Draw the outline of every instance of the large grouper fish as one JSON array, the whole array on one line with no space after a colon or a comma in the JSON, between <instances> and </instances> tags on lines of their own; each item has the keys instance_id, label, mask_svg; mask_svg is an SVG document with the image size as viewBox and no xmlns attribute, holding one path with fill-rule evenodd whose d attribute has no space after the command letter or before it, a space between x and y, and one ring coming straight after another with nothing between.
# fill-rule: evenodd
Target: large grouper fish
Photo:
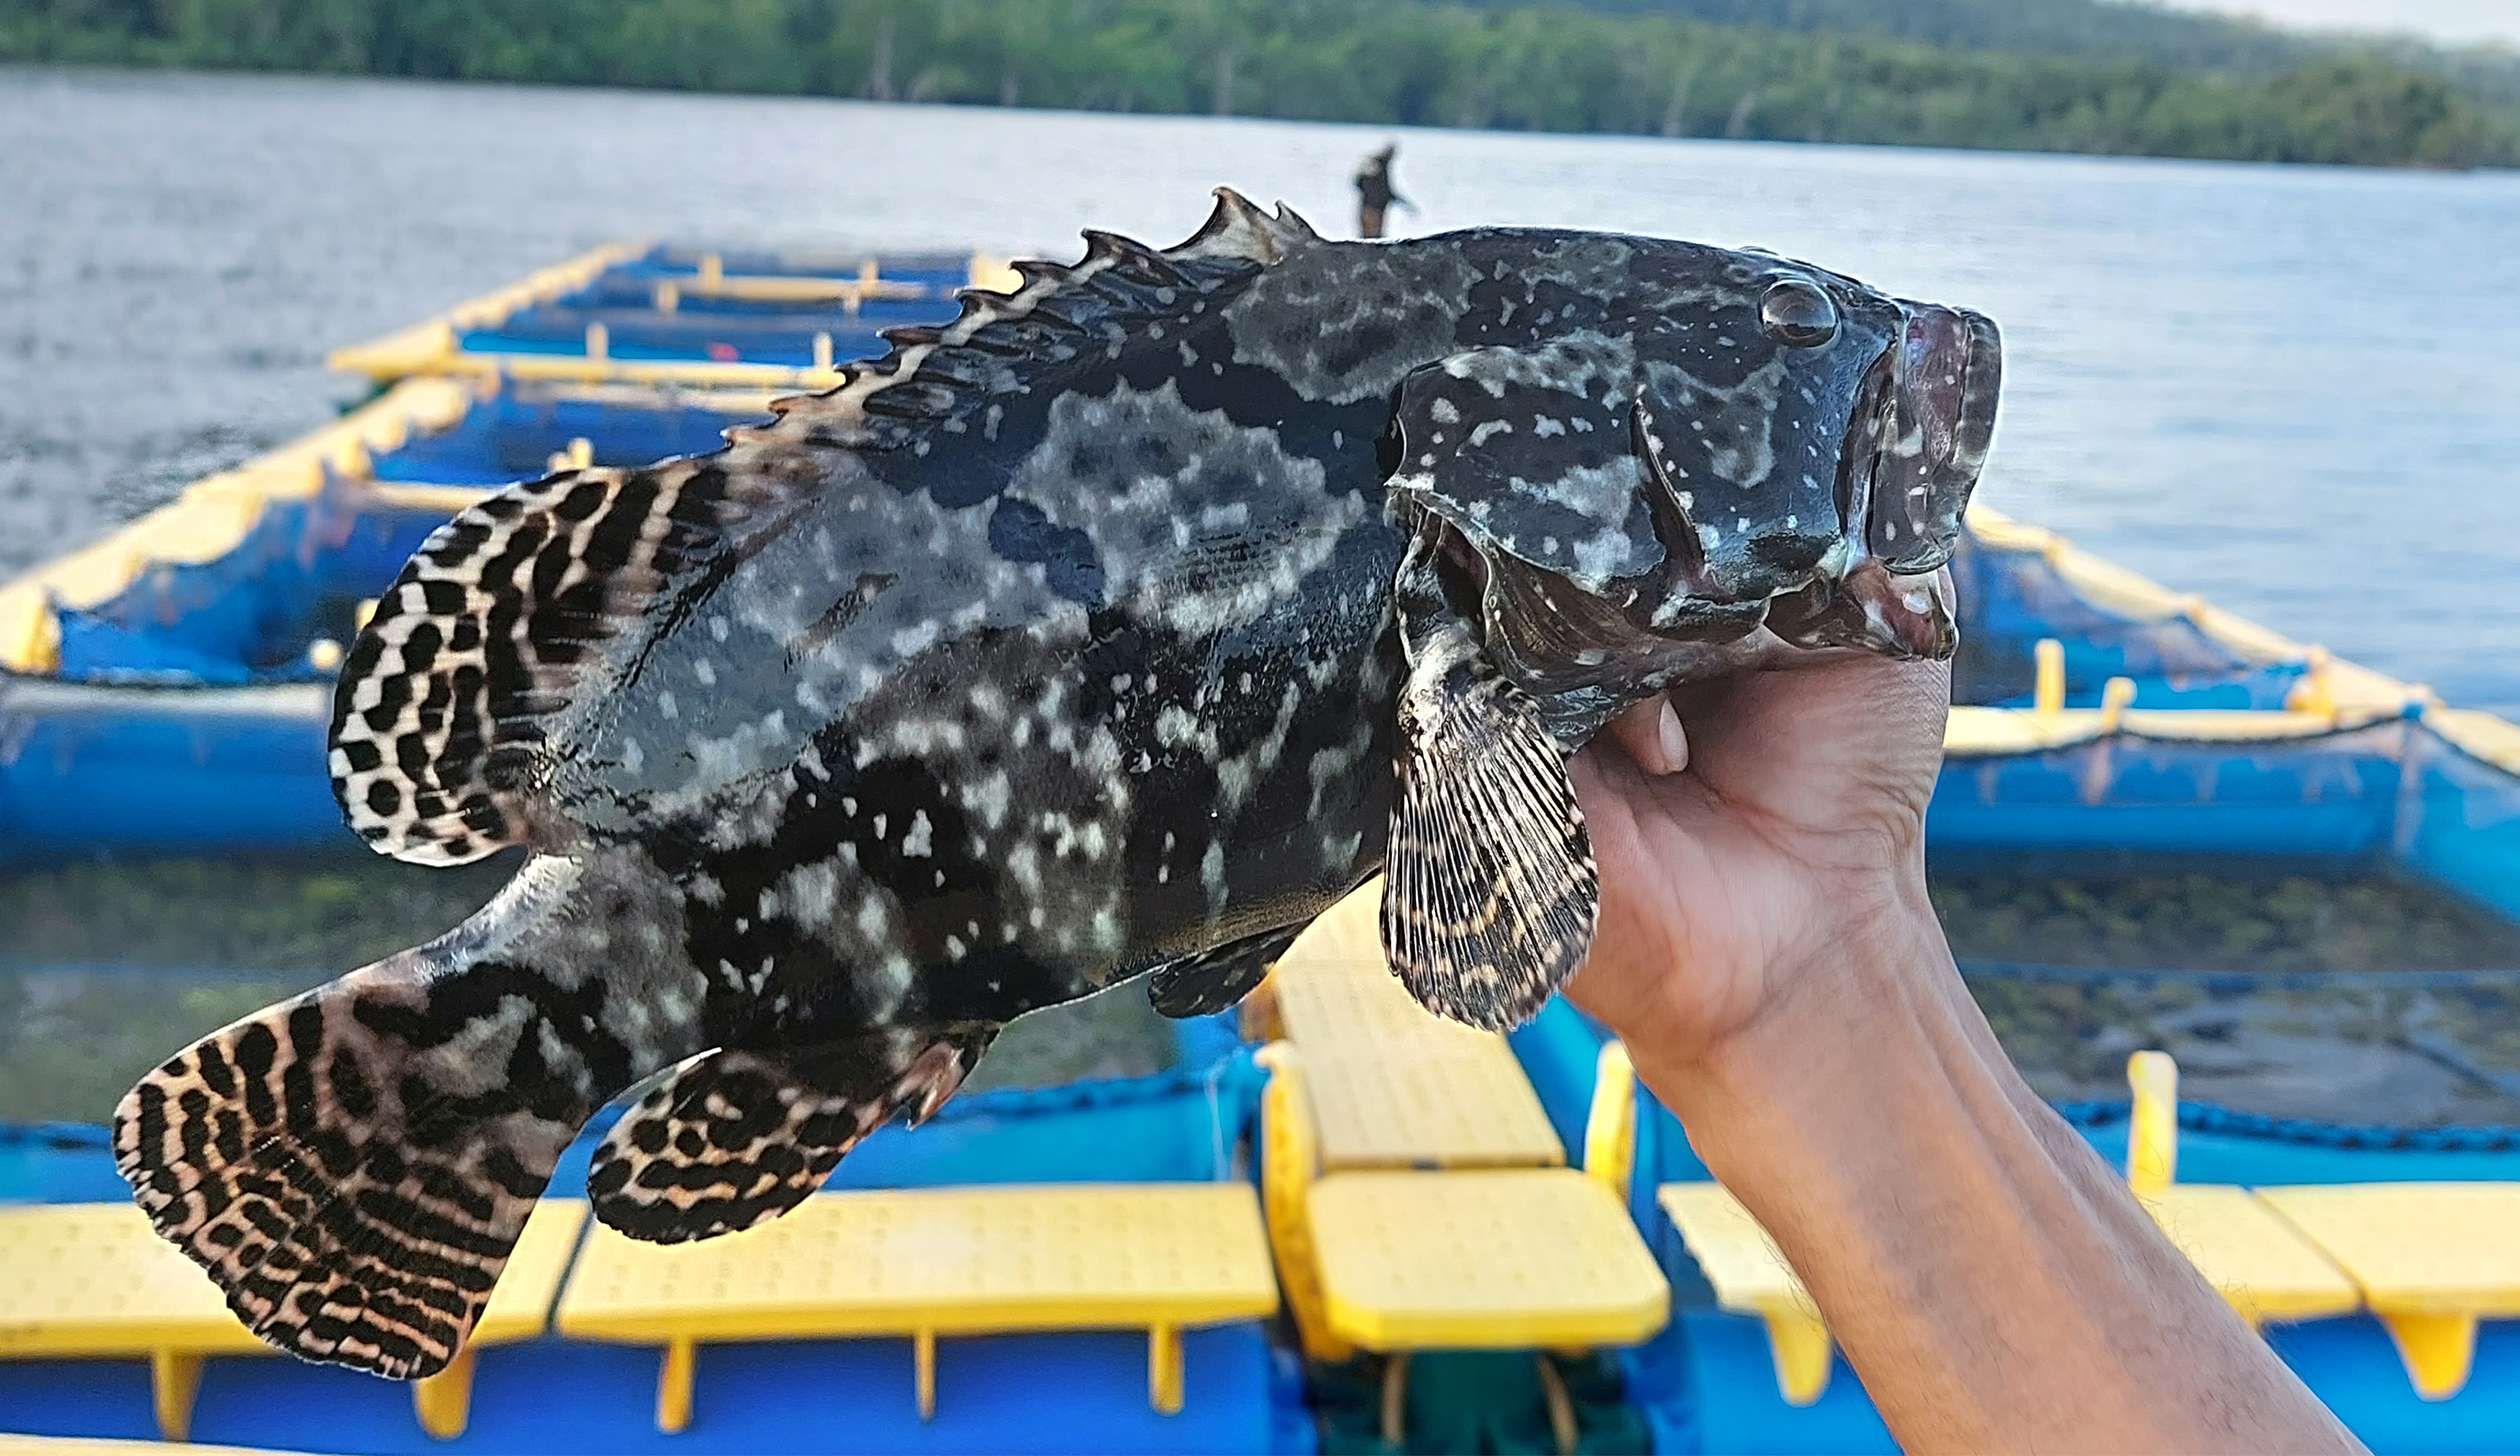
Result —
<instances>
[{"instance_id":1,"label":"large grouper fish","mask_svg":"<svg viewBox=\"0 0 2520 1456\"><path fill-rule=\"evenodd\" d=\"M117 1162L159 1231L207 1269L254 1332L295 1354L409 1378L456 1354L563 1150L606 1102L661 1073L596 1152L588 1187L599 1218L642 1240L703 1239L794 1207L875 1127L935 1110L1011 1019L1142 976L1162 1012L1187 1017L1234 1004L1308 921L1380 871L1388 960L1426 1006L1491 1029L1529 1017L1588 953L1597 879L1565 762L1612 714L1677 682L1822 649L1940 657L1956 644L1940 575L1988 444L2001 366L1992 325L1773 255L1637 237L1498 227L1392 243L1334 242L1225 190L1204 226L1169 250L1093 232L1078 264L1024 263L1014 292L967 292L952 323L890 332L891 351L701 457L563 472L486 497L433 534L380 598L336 688L329 768L348 823L381 853L441 865L524 848L515 880L462 927L225 1028L149 1073L117 1109Z\"/></svg>"}]
</instances>

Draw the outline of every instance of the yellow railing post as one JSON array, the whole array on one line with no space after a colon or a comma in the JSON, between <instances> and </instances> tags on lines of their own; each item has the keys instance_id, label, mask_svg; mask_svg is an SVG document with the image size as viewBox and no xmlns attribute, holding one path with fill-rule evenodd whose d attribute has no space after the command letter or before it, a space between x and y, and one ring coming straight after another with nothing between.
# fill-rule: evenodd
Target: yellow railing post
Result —
<instances>
[{"instance_id":1,"label":"yellow railing post","mask_svg":"<svg viewBox=\"0 0 2520 1456\"><path fill-rule=\"evenodd\" d=\"M2065 707L2066 686L2065 653L2062 642L2054 638L2042 638L2036 644L2034 651L2035 668L2034 713L2041 718L2051 720L2060 715Z\"/></svg>"},{"instance_id":2,"label":"yellow railing post","mask_svg":"<svg viewBox=\"0 0 2520 1456\"><path fill-rule=\"evenodd\" d=\"M1607 1040L1598 1053L1596 1082L1588 1112L1583 1157L1583 1172L1624 1204L1633 1175L1636 1120L1635 1077L1632 1062L1619 1039Z\"/></svg>"},{"instance_id":3,"label":"yellow railing post","mask_svg":"<svg viewBox=\"0 0 2520 1456\"><path fill-rule=\"evenodd\" d=\"M2290 692L2285 706L2288 711L2310 714L2334 721L2338 713L2333 681L2333 660L2331 652L2325 646L2313 646L2305 653L2303 674Z\"/></svg>"},{"instance_id":4,"label":"yellow railing post","mask_svg":"<svg viewBox=\"0 0 2520 1456\"><path fill-rule=\"evenodd\" d=\"M2175 1183L2177 1146L2177 1067L2173 1058L2161 1051L2138 1051L2129 1058L2128 1075L2132 1096L2127 1164L2128 1185L2140 1199L2158 1199Z\"/></svg>"},{"instance_id":5,"label":"yellow railing post","mask_svg":"<svg viewBox=\"0 0 2520 1456\"><path fill-rule=\"evenodd\" d=\"M2105 735L2117 732L2123 725L2125 714L2134 701L2137 689L2132 679L2122 676L2110 678L2104 686L2100 712L2100 732Z\"/></svg>"}]
</instances>

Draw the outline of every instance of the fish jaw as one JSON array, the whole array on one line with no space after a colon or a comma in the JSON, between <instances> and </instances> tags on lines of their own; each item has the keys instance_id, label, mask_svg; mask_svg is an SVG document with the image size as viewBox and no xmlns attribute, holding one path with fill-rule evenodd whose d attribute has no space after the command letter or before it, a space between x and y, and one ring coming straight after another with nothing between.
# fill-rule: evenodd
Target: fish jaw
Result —
<instances>
[{"instance_id":1,"label":"fish jaw","mask_svg":"<svg viewBox=\"0 0 2520 1456\"><path fill-rule=\"evenodd\" d=\"M1911 576L1929 574L1947 562L1955 546L1966 506L1980 475L1991 442L2002 371L2001 339L1992 321L1974 311L1914 304L1899 340L1887 357L1891 378L1889 414L1870 465L1864 510L1849 512L1848 529L1892 575Z\"/></svg>"}]
</instances>

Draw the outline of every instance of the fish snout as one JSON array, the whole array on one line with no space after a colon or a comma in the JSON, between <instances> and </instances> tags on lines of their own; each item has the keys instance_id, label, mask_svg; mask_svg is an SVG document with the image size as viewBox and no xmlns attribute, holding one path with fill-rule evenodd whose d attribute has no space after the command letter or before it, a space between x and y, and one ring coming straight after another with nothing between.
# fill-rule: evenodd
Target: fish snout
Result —
<instances>
[{"instance_id":1,"label":"fish snout","mask_svg":"<svg viewBox=\"0 0 2520 1456\"><path fill-rule=\"evenodd\" d=\"M2002 370L2000 334L1991 320L1971 310L1914 304L1892 355L1891 409L1880 442L1865 525L1868 553L1892 574L1908 576L1930 573L1948 561L1991 441Z\"/></svg>"}]
</instances>

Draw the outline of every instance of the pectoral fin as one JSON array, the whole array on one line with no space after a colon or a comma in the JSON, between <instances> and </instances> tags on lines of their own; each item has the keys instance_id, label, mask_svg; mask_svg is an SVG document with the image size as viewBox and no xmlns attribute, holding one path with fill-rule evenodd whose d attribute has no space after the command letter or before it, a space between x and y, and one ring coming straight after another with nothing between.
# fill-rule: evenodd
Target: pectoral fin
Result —
<instances>
[{"instance_id":1,"label":"pectoral fin","mask_svg":"<svg viewBox=\"0 0 2520 1456\"><path fill-rule=\"evenodd\" d=\"M1403 566L1399 589L1402 634L1409 670L1400 698L1397 743L1398 788L1391 821L1381 921L1387 960L1409 990L1431 1010L1475 1026L1501 1031L1531 1018L1590 951L1599 884L1588 836L1559 745L1546 729L1535 702L1503 678L1483 656L1470 626L1451 611L1421 551Z\"/></svg>"}]
</instances>

